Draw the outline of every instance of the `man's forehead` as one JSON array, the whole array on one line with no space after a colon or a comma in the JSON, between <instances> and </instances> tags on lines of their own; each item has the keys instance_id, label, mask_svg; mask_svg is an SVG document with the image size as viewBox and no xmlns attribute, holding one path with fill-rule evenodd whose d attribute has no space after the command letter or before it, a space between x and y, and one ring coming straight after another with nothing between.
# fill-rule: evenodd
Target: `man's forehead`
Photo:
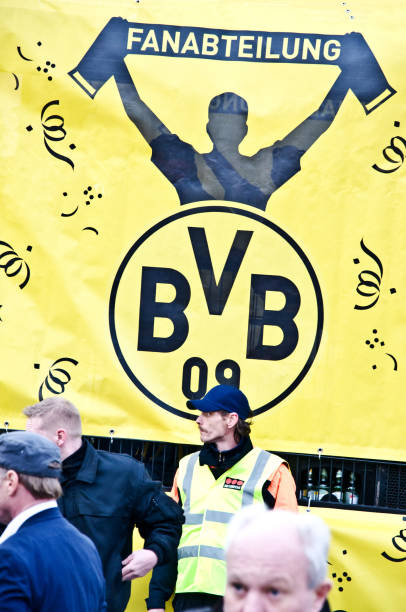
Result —
<instances>
[{"instance_id":1,"label":"man's forehead","mask_svg":"<svg viewBox=\"0 0 406 612\"><path fill-rule=\"evenodd\" d=\"M299 536L296 529L292 527L288 527L281 531L278 527L261 530L251 527L239 535L238 540L230 543L229 550L230 556L236 553L239 554L242 550L251 555L260 554L265 557L270 556L276 556L283 554L290 557L295 556L299 558L305 558Z\"/></svg>"},{"instance_id":2,"label":"man's forehead","mask_svg":"<svg viewBox=\"0 0 406 612\"><path fill-rule=\"evenodd\" d=\"M243 537L230 547L227 556L227 562L230 581L242 573L247 580L260 584L264 584L274 579L288 583L296 582L303 585L307 583L307 571L306 558L298 540L292 540L268 536L263 538Z\"/></svg>"}]
</instances>

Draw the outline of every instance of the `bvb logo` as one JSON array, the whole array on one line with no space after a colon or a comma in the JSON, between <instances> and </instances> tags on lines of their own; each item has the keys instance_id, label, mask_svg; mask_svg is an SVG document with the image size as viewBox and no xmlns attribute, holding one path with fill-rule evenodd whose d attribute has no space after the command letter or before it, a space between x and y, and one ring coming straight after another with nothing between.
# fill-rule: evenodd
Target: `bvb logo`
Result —
<instances>
[{"instance_id":1,"label":"bvb logo","mask_svg":"<svg viewBox=\"0 0 406 612\"><path fill-rule=\"evenodd\" d=\"M184 210L159 222L140 237L128 251L117 272L111 292L109 314L111 335L117 356L128 377L149 399L169 411L185 418L195 418L188 411L180 409L187 399L200 398L215 384L232 384L242 388L247 394L255 414L268 410L288 396L302 381L314 360L320 343L323 323L323 308L321 292L314 270L304 252L288 234L269 220L249 210L231 207L229 203L222 205L202 205Z\"/></svg>"}]
</instances>

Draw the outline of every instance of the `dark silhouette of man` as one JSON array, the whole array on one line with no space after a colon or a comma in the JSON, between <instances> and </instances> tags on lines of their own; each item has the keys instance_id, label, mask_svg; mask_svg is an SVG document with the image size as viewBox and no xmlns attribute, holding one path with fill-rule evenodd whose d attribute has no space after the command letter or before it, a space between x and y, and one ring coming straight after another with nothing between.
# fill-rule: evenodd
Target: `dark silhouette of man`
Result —
<instances>
[{"instance_id":1,"label":"dark silhouette of man","mask_svg":"<svg viewBox=\"0 0 406 612\"><path fill-rule=\"evenodd\" d=\"M201 154L167 128L140 97L126 65L123 60L115 72L115 79L126 113L152 148L151 160L174 186L182 204L205 200L223 200L240 202L265 210L269 196L301 169L300 162L301 157L332 123L349 88L346 76L341 72L318 109L282 139L250 156L241 155L238 148L247 133L248 106L246 100L232 92L225 92L213 98L209 104L207 132L213 144L212 150L208 153Z\"/></svg>"}]
</instances>

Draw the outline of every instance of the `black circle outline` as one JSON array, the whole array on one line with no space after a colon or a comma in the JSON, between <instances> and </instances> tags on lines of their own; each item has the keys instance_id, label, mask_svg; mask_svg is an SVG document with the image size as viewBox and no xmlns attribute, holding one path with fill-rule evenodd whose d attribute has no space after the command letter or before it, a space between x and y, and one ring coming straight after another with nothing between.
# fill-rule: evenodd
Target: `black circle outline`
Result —
<instances>
[{"instance_id":1,"label":"black circle outline","mask_svg":"<svg viewBox=\"0 0 406 612\"><path fill-rule=\"evenodd\" d=\"M320 287L314 270L308 258L296 242L283 230L269 220L249 210L240 209L229 206L210 205L180 211L158 222L145 232L131 247L121 263L114 279L109 300L109 325L113 346L120 363L129 378L144 395L158 405L173 414L192 420L196 419L195 415L184 412L165 403L148 390L135 375L127 363L121 350L116 333L114 312L118 288L121 278L128 263L137 249L155 232L176 220L195 214L207 212L221 212L241 215L260 222L274 231L287 241L301 258L307 270L312 281L316 296L318 314L315 340L309 356L301 371L292 383L277 397L253 411L254 417L272 408L288 396L301 382L309 370L316 356L321 340L324 318L323 301Z\"/></svg>"}]
</instances>

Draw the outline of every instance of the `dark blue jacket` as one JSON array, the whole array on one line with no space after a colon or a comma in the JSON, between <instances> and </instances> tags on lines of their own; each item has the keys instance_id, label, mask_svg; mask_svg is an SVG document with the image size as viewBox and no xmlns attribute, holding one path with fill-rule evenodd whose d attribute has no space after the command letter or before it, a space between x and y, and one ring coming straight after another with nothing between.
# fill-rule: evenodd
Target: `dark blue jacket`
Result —
<instances>
[{"instance_id":1,"label":"dark blue jacket","mask_svg":"<svg viewBox=\"0 0 406 612\"><path fill-rule=\"evenodd\" d=\"M42 511L31 517L21 526L17 532L0 545L0 612L100 612L106 610L104 593L105 587L100 558L93 543L62 517L58 507Z\"/></svg>"}]
</instances>

